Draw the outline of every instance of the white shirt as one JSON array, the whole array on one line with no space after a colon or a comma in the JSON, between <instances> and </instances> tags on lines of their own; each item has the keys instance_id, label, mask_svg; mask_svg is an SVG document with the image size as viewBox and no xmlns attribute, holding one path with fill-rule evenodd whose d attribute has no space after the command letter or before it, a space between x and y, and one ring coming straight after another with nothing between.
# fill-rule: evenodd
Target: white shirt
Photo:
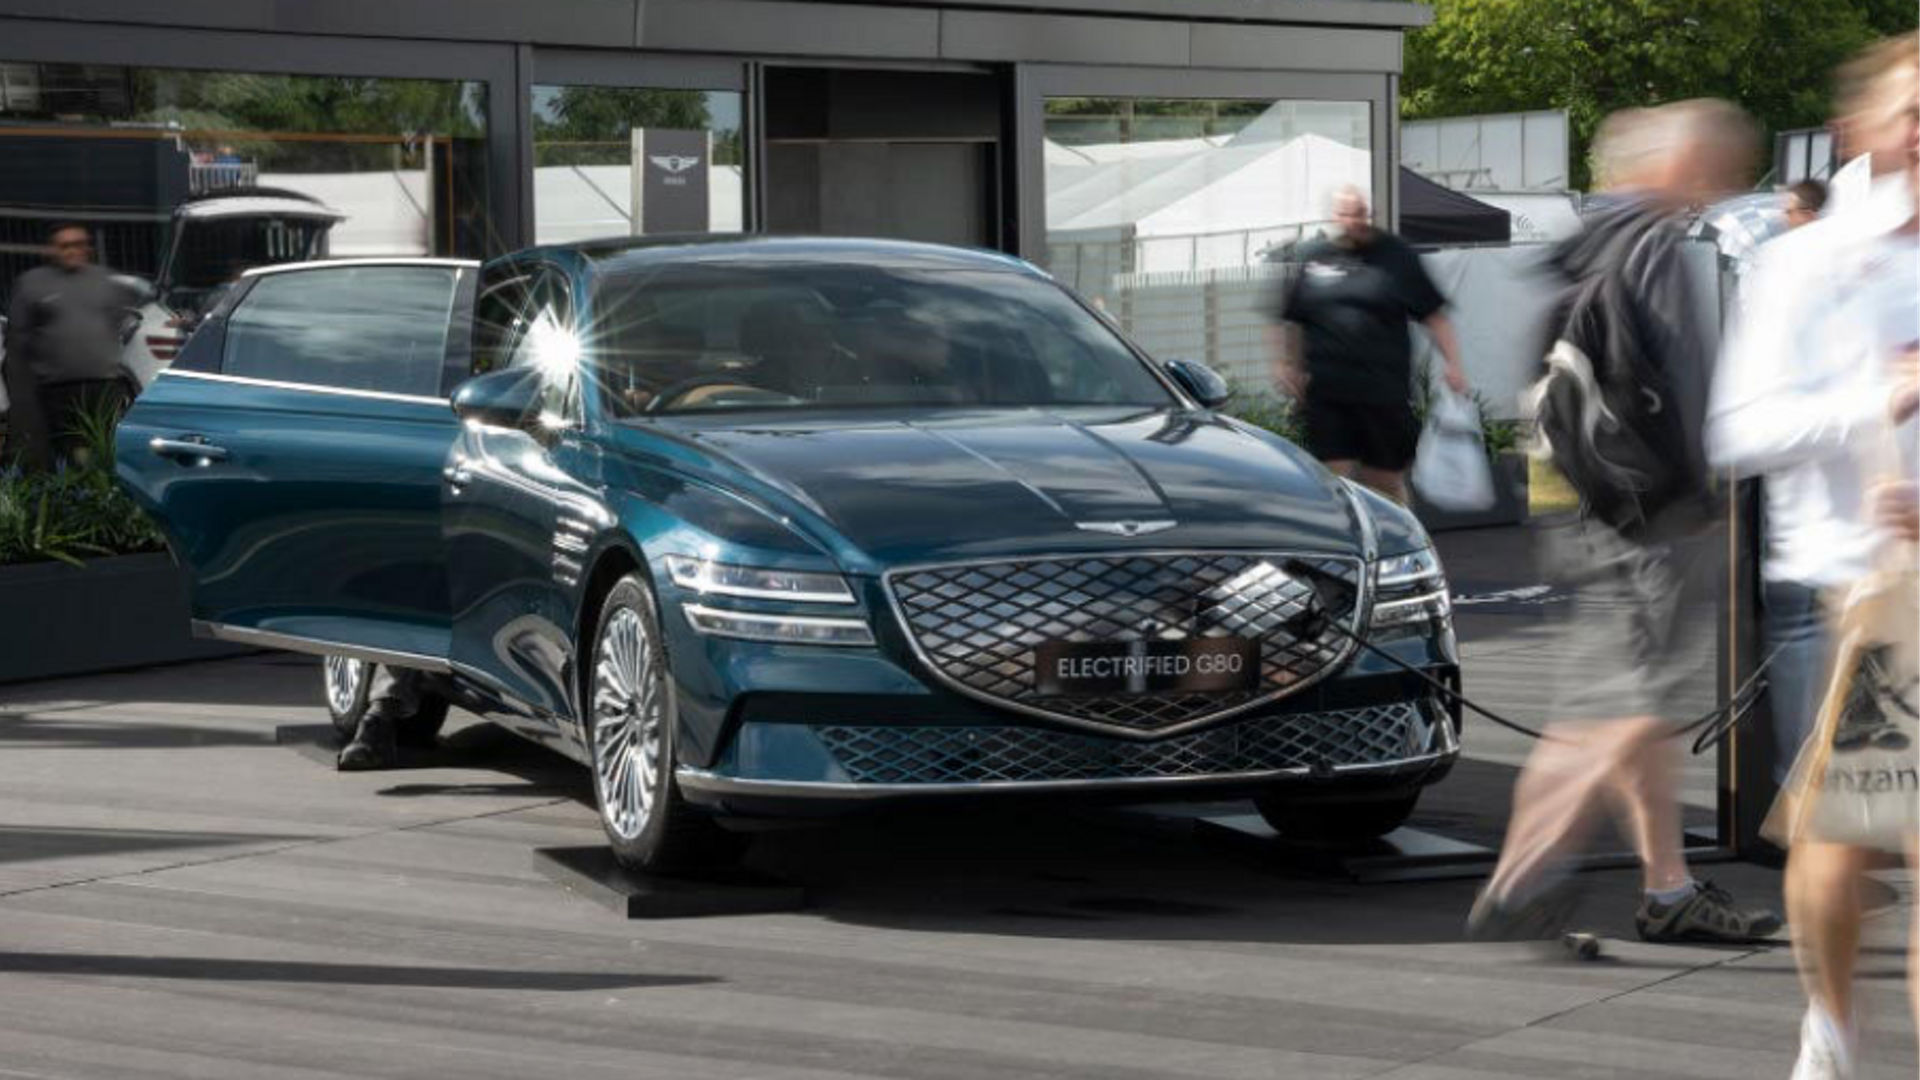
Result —
<instances>
[{"instance_id":1,"label":"white shirt","mask_svg":"<svg viewBox=\"0 0 1920 1080\"><path fill-rule=\"evenodd\" d=\"M1879 536L1869 523L1864 491L1892 465L1911 477L1916 427L1911 421L1895 433L1903 461L1888 461L1887 409L1893 388L1888 364L1920 340L1920 244L1913 233L1896 231L1913 215L1913 200L1903 176L1879 183L1864 204L1793 231L1763 246L1741 301L1742 313L1722 355L1709 408L1707 443L1711 463L1748 476L1766 475L1768 546L1763 572L1768 579L1824 586L1847 583L1869 572Z\"/></svg>"}]
</instances>

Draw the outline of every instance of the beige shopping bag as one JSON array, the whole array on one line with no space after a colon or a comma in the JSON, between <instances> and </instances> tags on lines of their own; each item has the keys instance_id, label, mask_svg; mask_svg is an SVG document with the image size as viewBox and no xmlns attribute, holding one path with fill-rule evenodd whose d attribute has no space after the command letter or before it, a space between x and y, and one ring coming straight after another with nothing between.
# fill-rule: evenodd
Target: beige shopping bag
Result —
<instances>
[{"instance_id":1,"label":"beige shopping bag","mask_svg":"<svg viewBox=\"0 0 1920 1080\"><path fill-rule=\"evenodd\" d=\"M1913 544L1890 544L1876 571L1845 594L1836 620L1834 660L1815 733L1809 738L1764 826L1763 833L1782 845L1800 840L1851 844L1904 852L1920 828L1920 569Z\"/></svg>"}]
</instances>

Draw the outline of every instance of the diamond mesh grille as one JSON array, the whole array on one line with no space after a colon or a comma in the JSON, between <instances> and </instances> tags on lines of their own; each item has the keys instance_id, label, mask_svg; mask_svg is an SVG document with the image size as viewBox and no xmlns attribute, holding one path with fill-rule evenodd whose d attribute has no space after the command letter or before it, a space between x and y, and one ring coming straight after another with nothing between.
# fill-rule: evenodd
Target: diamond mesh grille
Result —
<instances>
[{"instance_id":1,"label":"diamond mesh grille","mask_svg":"<svg viewBox=\"0 0 1920 1080\"><path fill-rule=\"evenodd\" d=\"M1342 711L1258 717L1149 743L1031 727L955 727L819 726L815 731L853 782L881 784L976 783L1198 777L1327 765L1384 764L1440 750L1435 710L1409 701Z\"/></svg>"},{"instance_id":2,"label":"diamond mesh grille","mask_svg":"<svg viewBox=\"0 0 1920 1080\"><path fill-rule=\"evenodd\" d=\"M887 583L921 652L943 677L977 694L1068 719L1137 732L1162 731L1289 691L1343 659L1351 645L1331 630L1309 640L1288 632L1285 621L1305 610L1313 596L1310 586L1276 569L1287 556L1227 553L1063 558L938 568L894 574ZM1188 637L1244 636L1257 640L1261 653L1261 686L1250 692L1060 697L1037 694L1033 669L1034 648L1045 641L1179 640ZM1358 593L1361 569L1356 559L1313 556L1302 561L1348 580ZM1335 613L1350 621L1351 610Z\"/></svg>"}]
</instances>

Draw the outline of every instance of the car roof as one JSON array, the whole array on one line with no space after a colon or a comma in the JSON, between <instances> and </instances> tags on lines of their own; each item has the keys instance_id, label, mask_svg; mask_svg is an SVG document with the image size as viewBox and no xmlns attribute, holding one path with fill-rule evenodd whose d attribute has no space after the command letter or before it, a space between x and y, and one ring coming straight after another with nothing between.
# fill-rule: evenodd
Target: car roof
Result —
<instances>
[{"instance_id":1,"label":"car roof","mask_svg":"<svg viewBox=\"0 0 1920 1080\"><path fill-rule=\"evenodd\" d=\"M292 217L339 222L347 215L314 200L289 194L261 192L254 194L201 197L181 203L174 212L177 217L197 220L249 216Z\"/></svg>"},{"instance_id":2,"label":"car roof","mask_svg":"<svg viewBox=\"0 0 1920 1080\"><path fill-rule=\"evenodd\" d=\"M745 234L692 234L674 236L624 237L550 245L519 253L516 257L539 257L546 254L568 254L586 259L600 275L659 265L795 264L854 265L899 269L999 271L1043 276L1033 265L1005 253L929 243L876 239L820 237L773 237Z\"/></svg>"}]
</instances>

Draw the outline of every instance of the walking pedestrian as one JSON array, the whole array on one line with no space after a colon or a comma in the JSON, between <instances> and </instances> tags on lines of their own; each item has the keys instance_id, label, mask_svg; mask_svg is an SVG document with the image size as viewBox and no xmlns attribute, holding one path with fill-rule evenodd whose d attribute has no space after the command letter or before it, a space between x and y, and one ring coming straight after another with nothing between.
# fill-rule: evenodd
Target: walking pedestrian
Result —
<instances>
[{"instance_id":1,"label":"walking pedestrian","mask_svg":"<svg viewBox=\"0 0 1920 1080\"><path fill-rule=\"evenodd\" d=\"M1764 565L1767 647L1775 652L1770 673L1778 778L1803 754L1821 750L1810 738L1833 678L1834 641L1830 628L1839 600L1877 569L1891 535L1911 539L1920 531L1914 503L1914 415L1920 401L1920 134L1920 36L1911 34L1870 48L1842 71L1838 109L1846 152L1867 155L1874 182L1867 199L1763 246L1743 316L1726 350L1710 417L1710 444L1715 462L1765 479L1768 545ZM1855 1032L1851 990L1861 918L1860 880L1875 848L1805 830L1792 837L1786 877L1787 908L1809 1003L1794 1080L1840 1080L1855 1075ZM1877 845L1920 860L1909 816ZM1904 456L1905 479L1881 485L1875 458ZM1912 963L1920 974L1920 935ZM1906 454L1885 455L1889 441ZM1920 1019L1920 985L1913 1005ZM1793 784L1811 780L1797 770Z\"/></svg>"},{"instance_id":2,"label":"walking pedestrian","mask_svg":"<svg viewBox=\"0 0 1920 1080\"><path fill-rule=\"evenodd\" d=\"M1784 214L1790 228L1797 228L1810 223L1818 218L1828 199L1828 187L1820 180L1808 178L1791 185L1786 191Z\"/></svg>"},{"instance_id":3,"label":"walking pedestrian","mask_svg":"<svg viewBox=\"0 0 1920 1080\"><path fill-rule=\"evenodd\" d=\"M1536 745L1516 785L1512 820L1496 867L1468 917L1468 935L1480 940L1552 937L1568 930L1576 894L1568 861L1609 806L1642 862L1642 895L1634 923L1648 941L1749 941L1777 931L1781 920L1771 912L1742 906L1726 891L1691 877L1681 846L1676 729L1691 717L1688 690L1710 679L1711 622L1721 541L1702 439L1708 384L1711 316L1692 285L1681 255L1680 212L1734 186L1752 159L1758 136L1745 114L1721 101L1688 101L1609 117L1595 148L1606 191L1582 232L1553 253L1565 290L1553 320L1554 342L1537 396L1540 426L1556 465L1582 499L1579 519L1552 538L1577 581L1578 645L1560 675L1556 719Z\"/></svg>"},{"instance_id":4,"label":"walking pedestrian","mask_svg":"<svg viewBox=\"0 0 1920 1080\"><path fill-rule=\"evenodd\" d=\"M1299 404L1304 420L1306 449L1338 475L1354 479L1398 501L1406 502L1405 474L1414 457L1421 427L1412 403L1412 342L1409 321L1423 324L1443 357L1445 384L1456 394L1468 390L1454 329L1444 310L1446 300L1408 244L1373 225L1367 195L1351 184L1336 191L1330 205L1337 232L1331 237L1309 240L1294 251L1276 315L1281 337L1273 342L1277 383ZM1291 341L1286 326L1298 327L1298 341Z\"/></svg>"},{"instance_id":5,"label":"walking pedestrian","mask_svg":"<svg viewBox=\"0 0 1920 1080\"><path fill-rule=\"evenodd\" d=\"M8 452L30 468L43 468L55 460L65 460L84 442L80 434L82 419L96 410L117 409L125 406L127 393L121 367L122 329L138 299L94 261L90 230L75 224L60 224L49 232L48 265L31 270L16 279L9 309L5 348L8 389L14 412Z\"/></svg>"}]
</instances>

